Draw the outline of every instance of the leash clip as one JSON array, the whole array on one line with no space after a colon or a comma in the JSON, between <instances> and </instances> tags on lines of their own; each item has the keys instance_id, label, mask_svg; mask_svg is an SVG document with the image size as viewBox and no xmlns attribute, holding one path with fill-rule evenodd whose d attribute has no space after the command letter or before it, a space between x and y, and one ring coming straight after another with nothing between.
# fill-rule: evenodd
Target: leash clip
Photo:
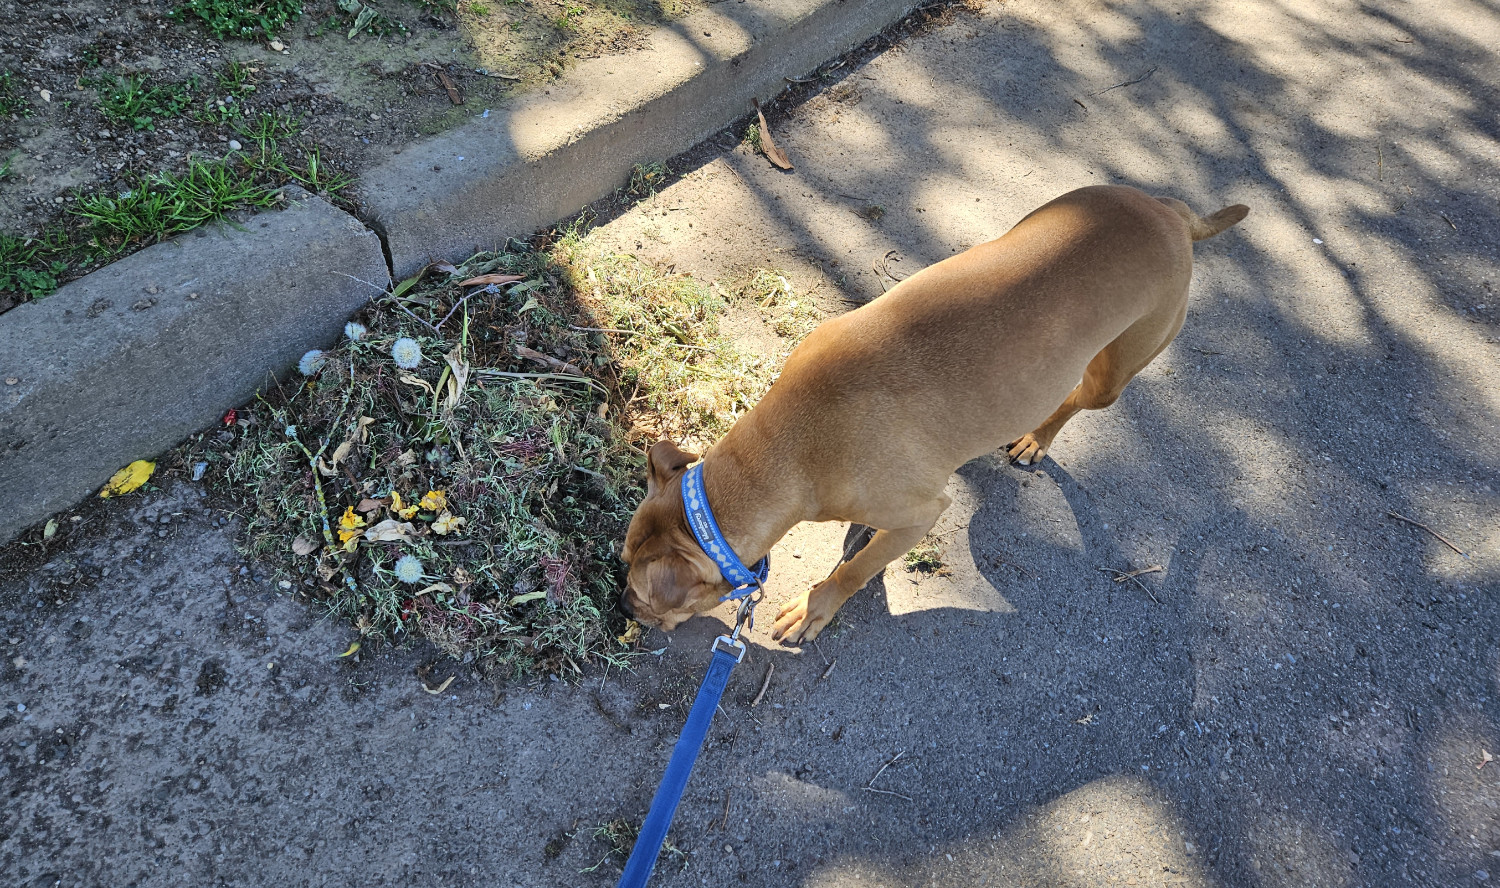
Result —
<instances>
[{"instance_id":1,"label":"leash clip","mask_svg":"<svg viewBox=\"0 0 1500 888\"><path fill-rule=\"evenodd\" d=\"M734 627L731 634L717 636L711 648L715 652L719 652L721 643L735 649L737 656L736 662L742 661L746 653L745 643L740 640L741 632L753 628L755 606L764 596L763 585L757 580L750 592L739 598Z\"/></svg>"}]
</instances>

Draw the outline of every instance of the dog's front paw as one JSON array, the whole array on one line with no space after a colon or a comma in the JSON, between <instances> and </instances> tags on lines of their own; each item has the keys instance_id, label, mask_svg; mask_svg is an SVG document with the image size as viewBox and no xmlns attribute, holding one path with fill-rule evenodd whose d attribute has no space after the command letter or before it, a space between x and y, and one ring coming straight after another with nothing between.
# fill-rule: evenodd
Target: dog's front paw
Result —
<instances>
[{"instance_id":1,"label":"dog's front paw","mask_svg":"<svg viewBox=\"0 0 1500 888\"><path fill-rule=\"evenodd\" d=\"M1009 446L1008 451L1009 458L1022 465L1029 465L1041 462L1046 455L1048 447L1042 443L1033 434L1029 433Z\"/></svg>"},{"instance_id":2,"label":"dog's front paw","mask_svg":"<svg viewBox=\"0 0 1500 888\"><path fill-rule=\"evenodd\" d=\"M817 612L815 601L812 597L816 588L797 596L783 605L779 613L772 631L772 638L790 644L813 641L831 621L833 614L822 614Z\"/></svg>"}]
</instances>

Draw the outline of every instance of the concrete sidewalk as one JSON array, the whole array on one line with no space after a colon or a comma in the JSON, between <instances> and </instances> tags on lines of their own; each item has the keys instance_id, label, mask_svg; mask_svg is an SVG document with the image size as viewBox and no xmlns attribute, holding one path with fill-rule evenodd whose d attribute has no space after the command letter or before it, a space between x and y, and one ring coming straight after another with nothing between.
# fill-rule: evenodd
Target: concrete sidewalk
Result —
<instances>
[{"instance_id":1,"label":"concrete sidewalk","mask_svg":"<svg viewBox=\"0 0 1500 888\"><path fill-rule=\"evenodd\" d=\"M911 39L848 73L772 127L798 167L789 175L742 151L705 156L681 180L600 232L615 244L712 279L778 267L831 313L880 293L879 269L901 275L1001 233L1032 208L1081 183L1124 182L1183 198L1203 213L1235 201L1254 209L1244 224L1200 246L1192 309L1182 336L1110 409L1075 419L1039 469L976 460L954 476L943 538L950 576L923 578L896 567L854 599L817 646L789 652L757 629L672 830L683 857L664 859L654 885L1447 886L1500 878L1500 772L1482 754L1500 754L1500 527L1497 211L1495 70L1500 14L1456 1L1395 8L1153 0L1114 5L1014 0ZM188 486L92 517L85 543L1 580L0 745L0 868L22 884L560 885L610 886L619 872L590 831L610 819L643 815L721 623L701 618L647 642L665 651L628 675L510 687L498 697L467 670L412 651L334 661L351 634L279 594L230 550L234 527ZM778 547L767 611L833 566L843 529L810 525ZM1116 585L1099 568L1164 568ZM1466 551L1464 557L1390 511L1426 525ZM764 702L747 706L774 662Z\"/></svg>"}]
</instances>

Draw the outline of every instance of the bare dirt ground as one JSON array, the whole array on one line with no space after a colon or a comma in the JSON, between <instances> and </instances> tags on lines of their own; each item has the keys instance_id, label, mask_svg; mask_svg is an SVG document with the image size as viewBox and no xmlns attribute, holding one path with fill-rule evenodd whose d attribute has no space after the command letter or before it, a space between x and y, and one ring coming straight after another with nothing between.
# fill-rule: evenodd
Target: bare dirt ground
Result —
<instances>
[{"instance_id":1,"label":"bare dirt ground","mask_svg":"<svg viewBox=\"0 0 1500 888\"><path fill-rule=\"evenodd\" d=\"M1110 409L1077 418L1040 468L978 460L956 474L941 531L946 576L888 569L813 647L787 651L757 627L683 804L655 885L1480 886L1500 873L1500 621L1499 424L1495 61L1500 15L1464 2L1385 7L1145 0L1111 5L1014 0L912 39L845 73L771 125L798 168L783 174L742 148L698 155L679 181L601 230L611 243L713 279L772 264L829 313L863 302L907 272L994 236L1055 194L1091 182L1123 182L1183 198L1202 212L1240 201L1254 210L1243 225L1200 246L1191 313L1181 337ZM232 553L235 523L190 484L81 515L69 543L1 576L0 865L20 885L133 884L610 885L619 871L595 828L644 814L723 615L651 637L635 674L495 687L425 651L366 651L339 661L351 633L323 622ZM843 528L801 527L774 552L769 611L833 565ZM1163 568L1117 585L1100 568ZM758 318L744 318L746 341L768 341ZM763 702L749 706L774 663Z\"/></svg>"}]
</instances>

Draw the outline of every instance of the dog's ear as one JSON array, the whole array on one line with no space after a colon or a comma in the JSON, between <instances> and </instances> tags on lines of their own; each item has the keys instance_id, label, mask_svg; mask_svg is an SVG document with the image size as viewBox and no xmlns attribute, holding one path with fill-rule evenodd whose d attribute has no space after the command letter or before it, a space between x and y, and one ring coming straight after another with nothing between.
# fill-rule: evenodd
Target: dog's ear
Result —
<instances>
[{"instance_id":1,"label":"dog's ear","mask_svg":"<svg viewBox=\"0 0 1500 888\"><path fill-rule=\"evenodd\" d=\"M659 488L667 484L687 467L698 459L698 455L686 452L680 449L671 441L664 439L651 447L648 456L648 495L654 494Z\"/></svg>"}]
</instances>

